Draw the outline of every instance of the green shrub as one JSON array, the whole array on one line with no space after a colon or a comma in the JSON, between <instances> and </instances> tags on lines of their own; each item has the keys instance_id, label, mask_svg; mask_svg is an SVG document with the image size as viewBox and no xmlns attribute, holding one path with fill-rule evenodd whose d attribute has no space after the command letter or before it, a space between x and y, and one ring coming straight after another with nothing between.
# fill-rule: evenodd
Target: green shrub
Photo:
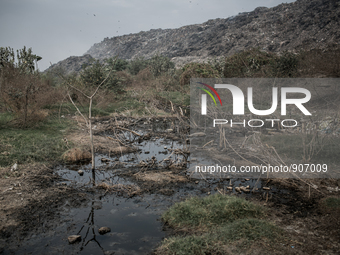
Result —
<instances>
[{"instance_id":1,"label":"green shrub","mask_svg":"<svg viewBox=\"0 0 340 255\"><path fill-rule=\"evenodd\" d=\"M114 67L112 68L116 71L123 71L127 69L129 62L127 60L118 58L117 60L114 58L110 58L106 60L106 64L107 63L109 67Z\"/></svg>"},{"instance_id":2,"label":"green shrub","mask_svg":"<svg viewBox=\"0 0 340 255\"><path fill-rule=\"evenodd\" d=\"M82 67L82 71L80 73L80 79L83 84L88 87L95 88L102 84L101 88L112 90L118 92L123 91L123 89L120 83L120 79L116 76L115 71L112 66L112 64L110 65L106 64L102 64L99 60L95 60L93 59L89 64L85 65ZM110 76L107 78L108 74Z\"/></svg>"},{"instance_id":3,"label":"green shrub","mask_svg":"<svg viewBox=\"0 0 340 255\"><path fill-rule=\"evenodd\" d=\"M232 243L236 243L235 248L238 250L232 251L232 254L238 253L250 247L256 240L257 243L266 243L265 247L275 246L277 241L284 242L284 237L283 230L276 226L263 220L253 219L240 219L232 223L219 226L214 232L210 232L199 235L192 235L184 237L174 237L166 239L162 242L162 246L158 249L156 254L196 255L199 254L230 254L230 248Z\"/></svg>"},{"instance_id":4,"label":"green shrub","mask_svg":"<svg viewBox=\"0 0 340 255\"><path fill-rule=\"evenodd\" d=\"M182 86L190 83L190 79L193 78L219 78L220 76L219 72L213 68L210 64L202 63L189 63L182 68L182 73L180 76L180 83Z\"/></svg>"},{"instance_id":5,"label":"green shrub","mask_svg":"<svg viewBox=\"0 0 340 255\"><path fill-rule=\"evenodd\" d=\"M225 63L225 58L221 57L223 58L215 58L208 61L208 64L219 73L220 77L223 77L224 73Z\"/></svg>"},{"instance_id":6,"label":"green shrub","mask_svg":"<svg viewBox=\"0 0 340 255\"><path fill-rule=\"evenodd\" d=\"M276 65L276 76L279 77L293 77L296 73L297 71L298 59L297 55L294 54L289 52L284 52L281 56L277 58Z\"/></svg>"},{"instance_id":7,"label":"green shrub","mask_svg":"<svg viewBox=\"0 0 340 255\"><path fill-rule=\"evenodd\" d=\"M149 66L152 73L155 77L159 76L162 74L167 72L175 67L175 65L173 62L172 63L168 57L156 54L152 58L147 61L147 66Z\"/></svg>"},{"instance_id":8,"label":"green shrub","mask_svg":"<svg viewBox=\"0 0 340 255\"><path fill-rule=\"evenodd\" d=\"M297 72L298 60L298 56L292 53L286 52L280 55L259 50L258 48L253 48L253 49L242 51L231 56L226 58L225 62L224 73L224 77L228 78L237 77L235 78L258 77L263 77L267 78L274 77L291 77L295 76Z\"/></svg>"},{"instance_id":9,"label":"green shrub","mask_svg":"<svg viewBox=\"0 0 340 255\"><path fill-rule=\"evenodd\" d=\"M228 78L237 77L237 78L263 76L272 76L272 71L270 67L276 60L275 56L271 53L267 53L258 49L252 49L243 51L226 58L225 62L224 73L224 77Z\"/></svg>"},{"instance_id":10,"label":"green shrub","mask_svg":"<svg viewBox=\"0 0 340 255\"><path fill-rule=\"evenodd\" d=\"M258 218L264 216L264 209L261 207L243 199L231 196L225 196L216 194L202 198L194 197L183 202L175 204L167 211L162 216L163 220L173 227L183 227L192 228L200 226L205 226L209 227L231 222L235 220L250 217Z\"/></svg>"},{"instance_id":11,"label":"green shrub","mask_svg":"<svg viewBox=\"0 0 340 255\"><path fill-rule=\"evenodd\" d=\"M340 198L338 197L329 197L324 200L325 205L329 208L340 209Z\"/></svg>"},{"instance_id":12,"label":"green shrub","mask_svg":"<svg viewBox=\"0 0 340 255\"><path fill-rule=\"evenodd\" d=\"M133 75L137 75L140 71L145 69L147 66L147 62L144 57L137 57L130 61L127 67L128 71Z\"/></svg>"}]
</instances>

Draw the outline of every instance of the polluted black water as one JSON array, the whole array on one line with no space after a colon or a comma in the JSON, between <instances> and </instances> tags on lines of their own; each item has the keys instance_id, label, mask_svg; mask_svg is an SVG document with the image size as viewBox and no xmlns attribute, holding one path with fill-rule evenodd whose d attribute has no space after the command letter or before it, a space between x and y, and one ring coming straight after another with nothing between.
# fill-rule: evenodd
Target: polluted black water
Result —
<instances>
[{"instance_id":1,"label":"polluted black water","mask_svg":"<svg viewBox=\"0 0 340 255\"><path fill-rule=\"evenodd\" d=\"M262 183L256 180L222 180L204 180L194 179L193 181L177 184L171 187L170 192L144 192L135 196L122 196L116 193L92 191L88 193L90 199L79 207L73 207L66 201L59 218L54 228L50 228L42 233L32 235L16 250L14 254L145 254L149 254L170 234L165 229L161 220L161 215L174 203L182 201L191 196L203 196L219 192L235 192L235 188L241 184L253 188L261 188ZM150 165L150 161L159 163L168 161L177 162L183 161L183 155L175 154L176 149L187 150L186 140L177 140L157 136L134 143L137 148L136 152L123 155L114 156L101 154L96 155L96 166L95 175L96 183L104 182L110 185L139 185L135 178L121 177L124 172L132 169L139 170L144 163ZM54 170L64 179L56 185L71 185L85 191L87 187L92 185L92 172L90 163L85 164L61 165ZM70 245L68 237L72 235L79 235L81 239ZM98 230L102 227L110 228L109 232L102 235ZM142 134L146 134L145 130L138 130ZM232 190L226 189L232 185ZM186 166L190 169L190 163Z\"/></svg>"},{"instance_id":2,"label":"polluted black water","mask_svg":"<svg viewBox=\"0 0 340 255\"><path fill-rule=\"evenodd\" d=\"M160 215L171 203L160 196L154 195L148 195L143 197L128 199L114 196L98 197L87 204L87 207L81 208L71 208L65 209L61 216L63 223L51 232L31 237L29 242L21 249L16 254L120 254L148 254L166 236L166 232L162 231L162 224L159 220ZM71 235L81 235L81 241L74 244L69 244L67 237ZM103 235L98 234L98 229L104 226L110 228L110 232Z\"/></svg>"}]
</instances>

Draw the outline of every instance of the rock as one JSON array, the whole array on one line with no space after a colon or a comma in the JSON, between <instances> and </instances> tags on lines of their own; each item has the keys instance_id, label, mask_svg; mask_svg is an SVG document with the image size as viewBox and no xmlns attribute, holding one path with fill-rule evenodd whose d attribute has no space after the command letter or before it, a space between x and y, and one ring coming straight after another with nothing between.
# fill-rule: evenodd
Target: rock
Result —
<instances>
[{"instance_id":1,"label":"rock","mask_svg":"<svg viewBox=\"0 0 340 255\"><path fill-rule=\"evenodd\" d=\"M84 174L84 171L80 170L78 170L78 174L81 176L85 175Z\"/></svg>"},{"instance_id":2,"label":"rock","mask_svg":"<svg viewBox=\"0 0 340 255\"><path fill-rule=\"evenodd\" d=\"M249 188L248 190L247 187L245 187L241 186L240 189L241 191L246 192L250 192Z\"/></svg>"},{"instance_id":3,"label":"rock","mask_svg":"<svg viewBox=\"0 0 340 255\"><path fill-rule=\"evenodd\" d=\"M73 244L77 242L81 241L81 235L72 235L68 237L69 244Z\"/></svg>"},{"instance_id":4,"label":"rock","mask_svg":"<svg viewBox=\"0 0 340 255\"><path fill-rule=\"evenodd\" d=\"M98 231L99 234L102 235L107 234L105 233L111 232L111 229L108 227L101 227Z\"/></svg>"},{"instance_id":5,"label":"rock","mask_svg":"<svg viewBox=\"0 0 340 255\"><path fill-rule=\"evenodd\" d=\"M235 187L235 191L241 193L241 191L240 187Z\"/></svg>"},{"instance_id":6,"label":"rock","mask_svg":"<svg viewBox=\"0 0 340 255\"><path fill-rule=\"evenodd\" d=\"M234 188L230 186L226 188L229 190L232 190Z\"/></svg>"}]
</instances>

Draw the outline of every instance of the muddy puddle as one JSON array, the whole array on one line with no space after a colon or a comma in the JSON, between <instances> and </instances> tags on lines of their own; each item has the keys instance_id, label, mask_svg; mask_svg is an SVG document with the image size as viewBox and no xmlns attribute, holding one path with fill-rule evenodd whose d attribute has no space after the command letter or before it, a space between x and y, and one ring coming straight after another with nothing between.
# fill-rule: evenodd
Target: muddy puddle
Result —
<instances>
[{"instance_id":1,"label":"muddy puddle","mask_svg":"<svg viewBox=\"0 0 340 255\"><path fill-rule=\"evenodd\" d=\"M188 146L186 138L179 139L174 136L169 137L168 133L177 133L174 129L169 130L169 125L156 125L149 129L136 129L140 137L131 137L131 133L127 132L122 133L121 139L125 138L127 143L132 140L137 152L121 155L96 154L96 163L95 180L97 184L106 183L107 187L116 187L115 185L138 187L138 193L115 193L108 189L93 189L88 192L89 202L77 208L70 206L67 201L62 209L58 223L54 229L49 229L42 233L30 236L14 253L19 254L92 254L150 254L170 232L165 230L160 218L164 211L176 202L182 201L191 196L203 196L216 193L241 193L245 196L250 196L250 192L237 192L236 188L240 186L248 186L248 190L254 190L258 196L272 195L273 193L262 189L264 185L260 180L248 179L211 179L205 180L193 178L186 178L192 175L188 170L197 160L204 163L204 159L196 159L190 163L190 156L173 152L186 151ZM61 165L54 170L64 179L56 185L71 185L81 190L92 187L93 174L90 163ZM169 168L165 170L161 166L168 167L167 162L180 164L182 169L174 171L187 180L184 181L172 181L166 178L164 182L142 181L135 177L139 173L148 174L170 175L174 172ZM81 241L70 245L67 239L70 235L81 235ZM98 234L98 229L102 227L109 227L111 231L103 235ZM141 140L151 132L155 132L153 136ZM105 132L105 136L112 136L111 132ZM283 192L278 190L273 192Z\"/></svg>"},{"instance_id":2,"label":"muddy puddle","mask_svg":"<svg viewBox=\"0 0 340 255\"><path fill-rule=\"evenodd\" d=\"M16 254L102 254L147 254L166 236L166 232L162 231L162 224L159 220L160 213L166 209L172 202L161 197L153 195L148 195L143 197L128 199L122 197L108 196L104 198L98 197L89 203L83 208L69 208L66 206L61 216L62 222L57 228L50 232L31 237L30 239ZM74 234L81 235L83 239L79 242L74 244L68 244L67 237ZM104 226L109 227L112 231L104 235L98 234L98 229Z\"/></svg>"}]
</instances>

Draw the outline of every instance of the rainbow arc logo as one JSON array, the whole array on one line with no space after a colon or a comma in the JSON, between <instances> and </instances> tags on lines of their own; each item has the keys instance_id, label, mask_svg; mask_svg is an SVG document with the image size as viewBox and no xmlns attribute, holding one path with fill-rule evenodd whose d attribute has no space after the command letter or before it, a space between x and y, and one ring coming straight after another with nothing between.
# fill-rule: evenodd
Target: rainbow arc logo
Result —
<instances>
[{"instance_id":1,"label":"rainbow arc logo","mask_svg":"<svg viewBox=\"0 0 340 255\"><path fill-rule=\"evenodd\" d=\"M203 85L211 90L217 97L218 98L221 105L222 107L222 102L220 97L216 90L214 88L207 84L200 82L196 82L198 83L202 85ZM206 92L213 100L216 106L217 106L216 100L215 99L211 92L206 89L199 87L197 87L197 88L202 90Z\"/></svg>"}]
</instances>

